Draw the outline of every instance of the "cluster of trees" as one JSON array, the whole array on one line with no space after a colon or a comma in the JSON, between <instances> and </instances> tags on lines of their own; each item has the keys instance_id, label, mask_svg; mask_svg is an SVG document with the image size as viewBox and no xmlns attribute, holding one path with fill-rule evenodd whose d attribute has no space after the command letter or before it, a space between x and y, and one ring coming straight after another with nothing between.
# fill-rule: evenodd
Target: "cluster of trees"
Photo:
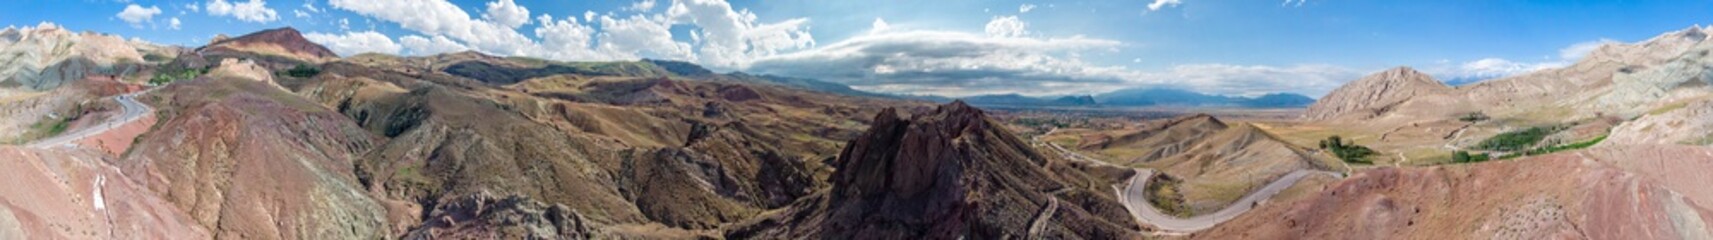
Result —
<instances>
[{"instance_id":1,"label":"cluster of trees","mask_svg":"<svg viewBox=\"0 0 1713 240\"><path fill-rule=\"evenodd\" d=\"M1354 144L1354 142L1346 142L1340 137L1335 135L1319 142L1319 148L1330 151L1338 158L1346 162L1353 163L1370 164L1373 162L1367 158L1378 153L1364 146Z\"/></svg>"},{"instance_id":2,"label":"cluster of trees","mask_svg":"<svg viewBox=\"0 0 1713 240\"><path fill-rule=\"evenodd\" d=\"M1455 151L1452 157L1453 162L1458 163L1466 163L1481 162L1496 159L1506 159L1525 156L1543 155L1563 151L1587 148L1597 144L1608 138L1604 135L1585 141L1560 145L1549 146L1534 148L1516 152L1512 152L1498 157L1494 157L1487 153L1474 154L1467 151Z\"/></svg>"},{"instance_id":3,"label":"cluster of trees","mask_svg":"<svg viewBox=\"0 0 1713 240\"><path fill-rule=\"evenodd\" d=\"M157 70L156 74L148 81L149 84L158 86L167 84L176 81L193 79L208 72L209 68L177 68L173 69L165 69Z\"/></svg>"},{"instance_id":4,"label":"cluster of trees","mask_svg":"<svg viewBox=\"0 0 1713 240\"><path fill-rule=\"evenodd\" d=\"M1509 152L1526 150L1531 148L1546 137L1563 129L1563 127L1557 126L1538 126L1522 130L1503 133L1484 140L1476 145L1474 149L1484 150Z\"/></svg>"},{"instance_id":5,"label":"cluster of trees","mask_svg":"<svg viewBox=\"0 0 1713 240\"><path fill-rule=\"evenodd\" d=\"M287 70L283 73L284 75L299 78L305 78L312 77L318 75L321 71L317 68L307 65L303 64L299 64L293 68Z\"/></svg>"},{"instance_id":6,"label":"cluster of trees","mask_svg":"<svg viewBox=\"0 0 1713 240\"><path fill-rule=\"evenodd\" d=\"M1058 119L1044 118L1037 118L1023 117L1014 119L1011 122L1015 124L1027 126L1041 127L1046 126L1062 128L1070 127L1073 123L1062 121Z\"/></svg>"}]
</instances>

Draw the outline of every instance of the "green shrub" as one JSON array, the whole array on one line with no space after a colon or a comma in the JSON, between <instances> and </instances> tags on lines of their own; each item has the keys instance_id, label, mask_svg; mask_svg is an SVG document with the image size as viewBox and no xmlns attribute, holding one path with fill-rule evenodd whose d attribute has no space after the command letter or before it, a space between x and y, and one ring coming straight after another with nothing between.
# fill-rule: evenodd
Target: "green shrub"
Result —
<instances>
[{"instance_id":1,"label":"green shrub","mask_svg":"<svg viewBox=\"0 0 1713 240\"><path fill-rule=\"evenodd\" d=\"M199 76L207 73L210 70L206 68L190 68L186 69L165 69L157 70L156 74L149 80L150 84L158 86L168 84L175 81L193 79Z\"/></svg>"},{"instance_id":2,"label":"green shrub","mask_svg":"<svg viewBox=\"0 0 1713 240\"><path fill-rule=\"evenodd\" d=\"M1352 142L1348 143L1344 141L1341 137L1335 135L1319 142L1320 148L1330 151L1337 157L1342 160L1349 163L1371 164L1373 162L1367 157L1378 154L1377 152L1364 146L1357 145Z\"/></svg>"},{"instance_id":3,"label":"green shrub","mask_svg":"<svg viewBox=\"0 0 1713 240\"><path fill-rule=\"evenodd\" d=\"M1460 163L1467 163L1480 162L1487 161L1492 159L1491 155L1484 153L1476 154L1472 154L1467 151L1455 151L1453 155L1453 162Z\"/></svg>"},{"instance_id":4,"label":"green shrub","mask_svg":"<svg viewBox=\"0 0 1713 240\"><path fill-rule=\"evenodd\" d=\"M301 64L285 71L283 75L299 78L307 78L312 77L318 75L321 71L317 68L305 64Z\"/></svg>"},{"instance_id":5,"label":"green shrub","mask_svg":"<svg viewBox=\"0 0 1713 240\"><path fill-rule=\"evenodd\" d=\"M1547 154L1564 151L1587 148L1602 142L1608 137L1605 134L1596 138L1586 141L1568 144L1544 147L1532 149L1518 153L1514 153L1502 157L1504 158L1512 158L1524 156L1542 155Z\"/></svg>"},{"instance_id":6,"label":"green shrub","mask_svg":"<svg viewBox=\"0 0 1713 240\"><path fill-rule=\"evenodd\" d=\"M1481 112L1474 112L1465 115L1459 118L1460 121L1474 123L1472 122L1476 122L1485 121L1491 118Z\"/></svg>"}]
</instances>

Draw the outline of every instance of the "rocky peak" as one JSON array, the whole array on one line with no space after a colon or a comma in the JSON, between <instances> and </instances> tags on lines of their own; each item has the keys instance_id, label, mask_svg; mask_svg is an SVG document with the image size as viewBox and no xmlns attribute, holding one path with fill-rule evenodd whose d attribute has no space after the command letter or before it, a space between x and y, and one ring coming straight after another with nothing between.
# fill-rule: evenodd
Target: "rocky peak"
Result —
<instances>
[{"instance_id":1,"label":"rocky peak","mask_svg":"<svg viewBox=\"0 0 1713 240\"><path fill-rule=\"evenodd\" d=\"M225 34L217 34L209 41L208 45L213 45L213 44L229 40L231 37Z\"/></svg>"},{"instance_id":2,"label":"rocky peak","mask_svg":"<svg viewBox=\"0 0 1713 240\"><path fill-rule=\"evenodd\" d=\"M1227 124L1208 114L1204 113L1199 113L1193 115L1181 117L1172 120L1166 125L1173 126L1184 126L1188 125L1199 126L1206 126L1217 129L1222 129L1228 127Z\"/></svg>"},{"instance_id":3,"label":"rocky peak","mask_svg":"<svg viewBox=\"0 0 1713 240\"><path fill-rule=\"evenodd\" d=\"M964 164L973 149L962 149L956 142L969 141L964 138L1009 137L1013 136L995 131L982 111L959 101L939 106L935 111L917 115L910 120L901 119L895 109L887 109L877 115L870 130L849 145L838 161L843 164L835 175L835 184L845 186L836 190L845 196L868 196L887 195L903 198L911 198L936 185L934 181L941 180L942 168L951 169ZM1009 161L1028 161L1028 159L1003 159ZM1026 156L1003 156L1021 158ZM1000 141L1001 144L1015 141Z\"/></svg>"},{"instance_id":4,"label":"rocky peak","mask_svg":"<svg viewBox=\"0 0 1713 240\"><path fill-rule=\"evenodd\" d=\"M1368 113L1372 115L1378 115L1374 110L1397 104L1417 96L1443 93L1451 91L1451 87L1435 79L1429 75L1408 67L1398 67L1370 75L1346 84L1323 97L1310 107L1305 114L1305 119L1320 120L1334 118L1353 113Z\"/></svg>"},{"instance_id":5,"label":"rocky peak","mask_svg":"<svg viewBox=\"0 0 1713 240\"><path fill-rule=\"evenodd\" d=\"M1664 35L1664 37L1676 38L1680 38L1690 40L1706 40L1709 36L1709 30L1697 25L1678 31Z\"/></svg>"},{"instance_id":6,"label":"rocky peak","mask_svg":"<svg viewBox=\"0 0 1713 240\"><path fill-rule=\"evenodd\" d=\"M14 42L19 41L22 35L16 28L12 27L8 27L5 29L0 31L0 39L4 39L7 42Z\"/></svg>"},{"instance_id":7,"label":"rocky peak","mask_svg":"<svg viewBox=\"0 0 1713 240\"><path fill-rule=\"evenodd\" d=\"M822 200L785 210L800 212L781 214L787 218L776 223L815 223L796 226L771 226L764 224L735 231L734 238L821 238L838 236L862 239L947 239L958 238L989 239L1032 235L1030 222L1045 208L1061 212L1039 228L1096 239L1128 238L1121 224L1126 217L1102 218L1080 209L1119 208L1118 202L1102 198L1064 199L1060 196L1092 196L1096 190L1075 187L1083 173L1064 164L1055 164L1028 144L987 118L984 112L961 101L955 101L905 119L895 109L886 109L876 115L870 129L848 144L834 164L839 165L830 180L833 184ZM1077 193L1053 194L1055 190ZM786 231L770 233L765 228Z\"/></svg>"},{"instance_id":8,"label":"rocky peak","mask_svg":"<svg viewBox=\"0 0 1713 240\"><path fill-rule=\"evenodd\" d=\"M234 38L224 39L217 37L214 42L202 49L225 49L283 55L297 57L312 61L330 58L339 58L337 54L325 47L310 41L302 36L301 32L291 27L280 28L265 30Z\"/></svg>"},{"instance_id":9,"label":"rocky peak","mask_svg":"<svg viewBox=\"0 0 1713 240\"><path fill-rule=\"evenodd\" d=\"M1653 65L1677 57L1695 46L1712 38L1713 28L1705 28L1698 26L1693 26L1685 29L1656 36L1645 41L1631 44L1619 43L1608 43L1592 52L1580 62L1615 62L1630 65Z\"/></svg>"}]
</instances>

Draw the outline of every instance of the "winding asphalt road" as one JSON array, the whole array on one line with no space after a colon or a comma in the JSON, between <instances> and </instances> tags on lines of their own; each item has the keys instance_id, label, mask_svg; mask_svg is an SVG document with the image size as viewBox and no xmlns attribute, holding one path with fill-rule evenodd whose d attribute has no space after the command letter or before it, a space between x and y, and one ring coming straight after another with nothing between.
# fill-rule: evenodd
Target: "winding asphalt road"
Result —
<instances>
[{"instance_id":1,"label":"winding asphalt road","mask_svg":"<svg viewBox=\"0 0 1713 240\"><path fill-rule=\"evenodd\" d=\"M150 107L135 100L135 97L149 91L140 91L138 92L125 94L113 97L121 105L122 109L121 114L97 125L87 127L70 132L63 133L57 136L36 141L27 145L27 147L36 148L51 148L70 145L79 140L103 133L140 119L154 110Z\"/></svg>"},{"instance_id":2,"label":"winding asphalt road","mask_svg":"<svg viewBox=\"0 0 1713 240\"><path fill-rule=\"evenodd\" d=\"M1146 199L1146 188L1148 181L1155 175L1155 170L1143 168L1132 168L1136 173L1121 186L1113 186L1121 204L1129 210L1130 214L1142 224L1153 226L1165 232L1178 233L1194 232L1207 229L1246 213L1263 201L1267 200L1305 178L1314 174L1325 174L1336 177L1343 177L1340 173L1316 170L1299 170L1291 172L1234 202L1227 207L1210 214L1206 214L1189 218L1181 218L1163 213ZM1109 166L1122 167L1110 163L1096 160L1068 150L1057 144L1043 141L1037 136L1036 141L1058 152L1066 158Z\"/></svg>"},{"instance_id":3,"label":"winding asphalt road","mask_svg":"<svg viewBox=\"0 0 1713 240\"><path fill-rule=\"evenodd\" d=\"M1206 214L1188 218L1180 218L1166 214L1149 203L1145 196L1147 183L1155 173L1152 169L1135 169L1136 173L1123 187L1117 189L1117 194L1122 200L1122 204L1129 209L1131 214L1144 224L1152 225L1162 230L1170 232L1193 232L1207 229L1236 217L1250 210L1261 202L1267 200L1305 178L1314 174L1327 174L1337 177L1337 173L1314 170L1300 170L1289 173L1234 202L1227 207L1210 214Z\"/></svg>"}]
</instances>

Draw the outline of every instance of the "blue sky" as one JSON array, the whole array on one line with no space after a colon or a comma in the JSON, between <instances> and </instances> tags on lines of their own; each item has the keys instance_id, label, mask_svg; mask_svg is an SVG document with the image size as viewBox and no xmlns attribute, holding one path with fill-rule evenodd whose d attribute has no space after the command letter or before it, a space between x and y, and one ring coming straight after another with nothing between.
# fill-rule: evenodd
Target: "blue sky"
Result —
<instances>
[{"instance_id":1,"label":"blue sky","mask_svg":"<svg viewBox=\"0 0 1713 240\"><path fill-rule=\"evenodd\" d=\"M1377 1L1317 0L965 1L836 0L824 1L750 0L615 0L609 1L457 0L25 0L0 10L0 25L33 26L39 22L54 22L72 30L102 32L167 44L197 46L218 34L235 35L289 25L343 54L370 52L416 55L465 50L573 61L599 61L650 58L686 60L724 71L743 71L818 78L883 92L953 95L1020 93L1027 95L1090 94L1130 87L1172 87L1227 95L1256 95L1269 92L1294 92L1316 97L1364 74L1396 66L1412 66L1444 78L1480 78L1501 76L1567 64L1605 41L1631 42L1713 21L1713 1Z\"/></svg>"}]
</instances>

